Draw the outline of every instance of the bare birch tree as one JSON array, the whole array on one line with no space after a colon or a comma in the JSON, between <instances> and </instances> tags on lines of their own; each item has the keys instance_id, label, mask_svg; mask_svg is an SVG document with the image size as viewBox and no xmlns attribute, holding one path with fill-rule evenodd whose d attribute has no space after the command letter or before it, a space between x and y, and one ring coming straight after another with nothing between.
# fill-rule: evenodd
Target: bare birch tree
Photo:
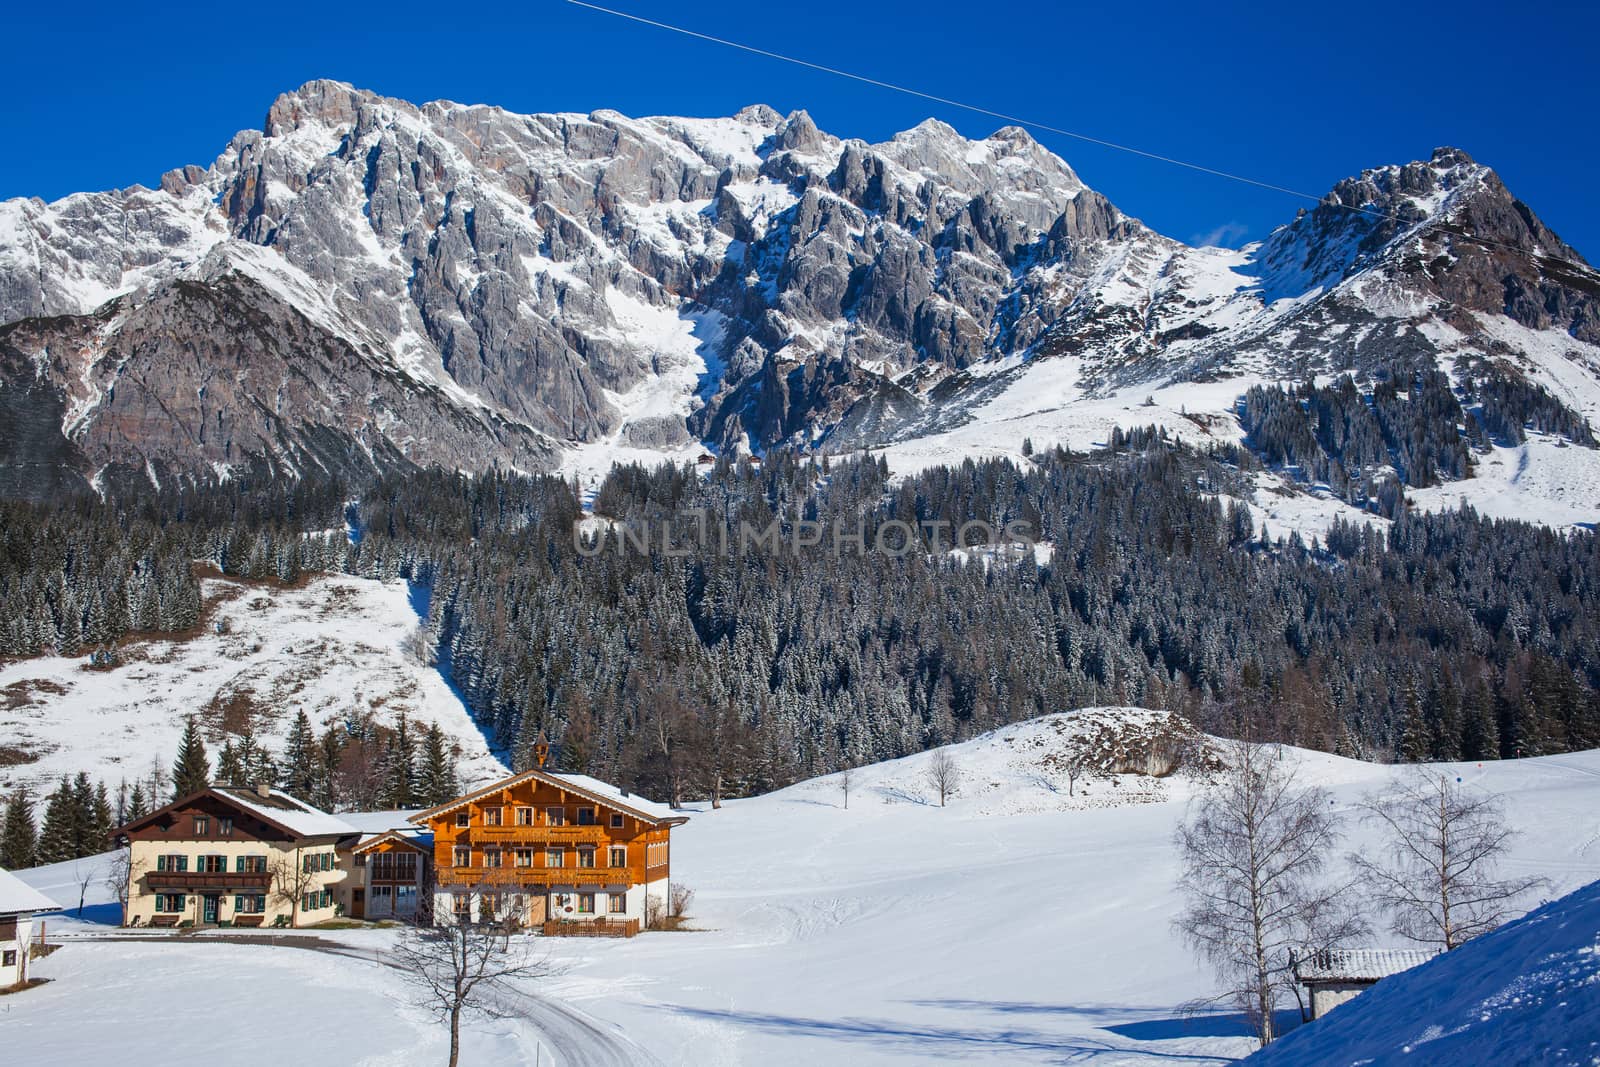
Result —
<instances>
[{"instance_id":1,"label":"bare birch tree","mask_svg":"<svg viewBox=\"0 0 1600 1067\"><path fill-rule=\"evenodd\" d=\"M416 925L405 928L389 953L389 961L412 989L416 1004L450 1026L449 1067L457 1067L459 1061L461 1021L468 1014L491 1018L504 1018L516 1015L516 981L532 981L560 974L560 968L545 954L534 949L532 939L507 923L475 923L461 921L444 926Z\"/></svg>"},{"instance_id":2,"label":"bare birch tree","mask_svg":"<svg viewBox=\"0 0 1600 1067\"><path fill-rule=\"evenodd\" d=\"M947 798L953 794L959 786L961 778L960 770L954 758L947 749L939 749L934 752L924 773L925 780L938 796L940 807L945 806Z\"/></svg>"},{"instance_id":3,"label":"bare birch tree","mask_svg":"<svg viewBox=\"0 0 1600 1067\"><path fill-rule=\"evenodd\" d=\"M270 884L270 895L275 902L286 904L290 907L290 926L297 925L299 912L303 898L317 882L317 871L312 868L304 854L297 849L294 853L279 853L269 862Z\"/></svg>"},{"instance_id":4,"label":"bare birch tree","mask_svg":"<svg viewBox=\"0 0 1600 1067\"><path fill-rule=\"evenodd\" d=\"M1293 770L1279 761L1272 750L1243 741L1225 745L1226 766L1196 800L1175 838L1182 864L1180 885L1188 904L1175 923L1182 936L1211 964L1226 986L1221 998L1232 1000L1245 1012L1263 1046L1276 1038L1273 1014L1281 987L1291 981L1292 954L1329 947L1365 931L1366 923L1343 903L1345 886L1330 884L1321 876L1339 838L1339 822L1325 790L1297 787Z\"/></svg>"},{"instance_id":5,"label":"bare birch tree","mask_svg":"<svg viewBox=\"0 0 1600 1067\"><path fill-rule=\"evenodd\" d=\"M1394 932L1418 942L1449 950L1498 926L1508 916L1520 910L1518 902L1547 883L1540 877L1496 878L1498 862L1513 835L1505 823L1500 805L1494 796L1463 787L1441 772L1416 770L1401 779L1393 791L1368 795L1363 805L1365 822L1384 828L1389 838L1387 854L1382 860L1356 853L1351 860L1369 883L1377 901L1390 912Z\"/></svg>"}]
</instances>

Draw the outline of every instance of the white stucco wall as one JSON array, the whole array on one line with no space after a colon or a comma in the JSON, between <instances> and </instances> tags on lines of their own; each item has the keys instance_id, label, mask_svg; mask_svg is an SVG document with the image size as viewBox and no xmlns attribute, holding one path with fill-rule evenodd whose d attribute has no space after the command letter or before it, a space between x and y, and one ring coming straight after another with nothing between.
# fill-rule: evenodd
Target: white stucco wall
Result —
<instances>
[{"instance_id":1,"label":"white stucco wall","mask_svg":"<svg viewBox=\"0 0 1600 1067\"><path fill-rule=\"evenodd\" d=\"M27 975L29 945L33 936L33 917L29 914L17 915L17 925L15 938L10 940L0 939L0 988L11 986L24 980ZM14 962L9 966L4 965L5 953L14 953Z\"/></svg>"},{"instance_id":2,"label":"white stucco wall","mask_svg":"<svg viewBox=\"0 0 1600 1067\"><path fill-rule=\"evenodd\" d=\"M336 851L334 841L297 847L281 843L255 841L135 840L132 845L127 923L148 926L156 915L156 895L181 892L187 895L178 921L187 920L198 926L203 920L204 894L220 893L218 921L233 921L236 917L236 895L259 890L228 888L227 892L201 887L192 892L183 888L151 888L145 875L157 872L157 856L179 854L188 857L188 873L197 873L198 860L205 855L225 857L229 873L234 871L239 856L266 856L269 873L284 858L298 871L303 855L335 852L333 870L312 872L303 888L304 892L330 891L330 905L313 909L296 909L290 901L278 899L271 883L267 889L262 924L270 927L280 914L301 927L335 918L348 905L349 853ZM173 913L161 912L163 918Z\"/></svg>"}]
</instances>

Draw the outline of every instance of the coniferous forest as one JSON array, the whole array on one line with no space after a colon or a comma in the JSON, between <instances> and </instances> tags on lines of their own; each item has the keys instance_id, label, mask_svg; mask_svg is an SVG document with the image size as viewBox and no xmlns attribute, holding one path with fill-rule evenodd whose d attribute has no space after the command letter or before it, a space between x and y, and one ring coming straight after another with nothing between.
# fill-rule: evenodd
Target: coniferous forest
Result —
<instances>
[{"instance_id":1,"label":"coniferous forest","mask_svg":"<svg viewBox=\"0 0 1600 1067\"><path fill-rule=\"evenodd\" d=\"M293 581L310 570L409 580L427 592L426 646L461 692L490 740L521 768L541 731L557 742L560 763L666 799L756 792L839 767L899 756L1031 716L1087 704L1128 703L1183 711L1208 730L1380 759L1492 759L1600 746L1600 559L1594 538L1460 512L1421 516L1398 506L1388 530L1337 522L1324 541L1266 540L1239 503L1258 460L1242 449L1198 453L1151 431L1134 431L1094 454L1038 451L1026 471L999 460L937 469L891 483L881 459L820 462L775 452L761 465L722 459L709 469L616 467L593 499L595 542L575 543L579 488L557 477L463 476L427 471L359 487L312 481L155 489L117 499L67 497L46 504L0 503L0 655L113 653L120 638L194 628L202 612L197 567L254 580ZM1316 391L1296 411L1316 413L1310 437L1282 431L1294 449L1362 463L1412 404L1429 402L1424 382L1406 398L1380 399L1372 426L1345 412L1344 385ZM1003 557L987 564L947 551L954 528L971 519L1024 525L1050 549L1043 565ZM904 554L860 552L891 521L943 535ZM1449 469L1454 453L1411 434L1407 472ZM1246 399L1260 426L1290 424L1265 395ZM740 545L740 524L762 531L777 519L785 540ZM795 547L797 521L848 534ZM241 767L257 756L223 753Z\"/></svg>"}]
</instances>

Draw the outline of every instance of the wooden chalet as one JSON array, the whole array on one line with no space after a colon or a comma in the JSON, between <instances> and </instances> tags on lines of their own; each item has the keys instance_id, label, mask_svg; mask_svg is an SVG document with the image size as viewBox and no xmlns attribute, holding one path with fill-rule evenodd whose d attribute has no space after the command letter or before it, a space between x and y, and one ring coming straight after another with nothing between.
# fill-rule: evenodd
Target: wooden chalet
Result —
<instances>
[{"instance_id":1,"label":"wooden chalet","mask_svg":"<svg viewBox=\"0 0 1600 1067\"><path fill-rule=\"evenodd\" d=\"M433 845L434 919L437 923L511 921L552 934L611 933L629 936L643 928L652 909L665 907L669 893L671 828L688 820L665 807L588 776L547 771L541 766L509 777L413 816L411 821L431 831Z\"/></svg>"},{"instance_id":2,"label":"wooden chalet","mask_svg":"<svg viewBox=\"0 0 1600 1067\"><path fill-rule=\"evenodd\" d=\"M348 849L358 840L357 830L343 820L271 787L212 786L181 798L114 831L113 839L127 842L131 852L125 926L308 925L337 917L347 906Z\"/></svg>"},{"instance_id":3,"label":"wooden chalet","mask_svg":"<svg viewBox=\"0 0 1600 1067\"><path fill-rule=\"evenodd\" d=\"M350 891L349 917L353 919L410 921L429 918L431 912L433 841L431 834L413 825L366 835L351 850L352 865L360 878Z\"/></svg>"}]
</instances>

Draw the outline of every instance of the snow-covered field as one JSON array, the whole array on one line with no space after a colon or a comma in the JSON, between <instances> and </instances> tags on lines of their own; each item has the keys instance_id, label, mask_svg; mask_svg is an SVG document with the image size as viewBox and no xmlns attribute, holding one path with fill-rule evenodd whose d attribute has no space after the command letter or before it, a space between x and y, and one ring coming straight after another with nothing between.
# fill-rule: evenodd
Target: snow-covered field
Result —
<instances>
[{"instance_id":1,"label":"snow-covered field","mask_svg":"<svg viewBox=\"0 0 1600 1067\"><path fill-rule=\"evenodd\" d=\"M288 590L211 578L203 583L208 622L199 635L185 641L137 641L121 648L122 662L110 670L89 669L87 658L36 658L0 665L0 743L33 757L32 761L0 767L0 792L25 783L38 794L49 790L60 776L82 770L111 787L148 776L153 760L170 767L186 716L194 714L210 725L226 717L235 728L246 711L258 737L277 752L297 710L304 707L315 727L367 710L391 725L402 713L423 724L435 721L461 746L461 773L467 782L493 777L502 770L460 701L436 670L422 667L402 653L401 643L419 622L403 581L387 583L331 575Z\"/></svg>"},{"instance_id":2,"label":"snow-covered field","mask_svg":"<svg viewBox=\"0 0 1600 1067\"><path fill-rule=\"evenodd\" d=\"M674 879L694 889L693 932L648 934L626 942L553 941L548 949L570 968L543 986L522 1032L484 1023L467 1063L496 1062L544 1034L559 1063L646 1062L644 1053L594 1047L626 1037L662 1063L688 1065L913 1064L964 1062L1137 1064L1226 1062L1251 1050L1239 1020L1226 1012L1190 1015L1182 1005L1213 993L1213 980L1172 933L1177 866L1170 839L1194 786L1185 779L1097 778L1071 795L1055 761L1071 723L1052 717L1006 728L952 749L964 777L959 793L941 809L924 779L928 753L855 771L848 810L836 775L710 811L702 805L674 835ZM415 1034L409 1016L379 1018L372 1002L399 992L373 964L272 947L71 941L36 970L59 981L7 1003L14 1054L44 1058L71 1031L75 1047L139 1050L128 1062L189 1063L206 1062L199 1046L162 1046L151 1008L224 1039L237 1016L211 1011L200 989L220 973L185 969L228 966L226 983L257 987L329 1058L425 1064L439 1060L435 1043L398 1047ZM1502 795L1518 835L1508 869L1550 877L1554 897L1600 877L1600 751L1440 769ZM1328 786L1341 812L1392 779L1395 769L1285 748L1305 782ZM59 896L74 894L69 871L40 869L25 880ZM358 951L381 950L389 931L324 934ZM1371 839L1351 823L1351 847ZM171 997L145 975L175 982ZM97 1019L81 1023L88 996ZM329 969L302 978L301 966Z\"/></svg>"}]
</instances>

